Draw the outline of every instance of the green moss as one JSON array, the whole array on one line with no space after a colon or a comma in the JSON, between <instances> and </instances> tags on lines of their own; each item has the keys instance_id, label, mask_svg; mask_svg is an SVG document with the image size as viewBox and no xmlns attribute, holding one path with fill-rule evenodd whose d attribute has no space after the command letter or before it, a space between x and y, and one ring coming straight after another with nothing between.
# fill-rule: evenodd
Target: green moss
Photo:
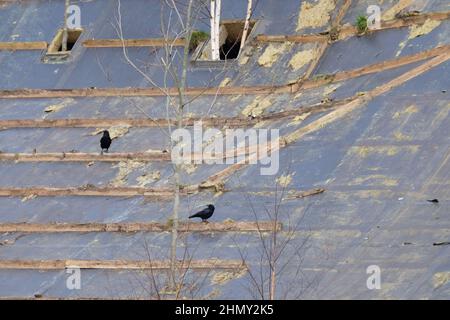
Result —
<instances>
[{"instance_id":1,"label":"green moss","mask_svg":"<svg viewBox=\"0 0 450 320\"><path fill-rule=\"evenodd\" d=\"M195 49L202 41L205 41L209 39L209 34L203 31L196 30L192 32L189 46L189 50L191 51Z\"/></svg>"},{"instance_id":2,"label":"green moss","mask_svg":"<svg viewBox=\"0 0 450 320\"><path fill-rule=\"evenodd\" d=\"M327 81L329 83L333 81L335 77L335 75L333 74L317 74L312 77L313 80L320 80Z\"/></svg>"},{"instance_id":3,"label":"green moss","mask_svg":"<svg viewBox=\"0 0 450 320\"><path fill-rule=\"evenodd\" d=\"M368 29L367 18L366 16L361 15L357 17L356 22L356 26L359 33L361 34L365 33Z\"/></svg>"},{"instance_id":4,"label":"green moss","mask_svg":"<svg viewBox=\"0 0 450 320\"><path fill-rule=\"evenodd\" d=\"M169 218L166 223L166 227L169 229L170 229L172 228L174 224L174 220L171 218Z\"/></svg>"}]
</instances>

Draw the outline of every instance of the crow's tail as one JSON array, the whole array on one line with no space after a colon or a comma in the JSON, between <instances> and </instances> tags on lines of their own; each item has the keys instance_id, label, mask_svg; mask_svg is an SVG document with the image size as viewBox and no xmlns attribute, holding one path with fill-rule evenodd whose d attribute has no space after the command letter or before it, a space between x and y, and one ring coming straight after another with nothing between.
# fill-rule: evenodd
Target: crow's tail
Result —
<instances>
[{"instance_id":1,"label":"crow's tail","mask_svg":"<svg viewBox=\"0 0 450 320\"><path fill-rule=\"evenodd\" d=\"M193 214L195 215L192 215L188 217L189 219L192 218L198 217L197 214Z\"/></svg>"}]
</instances>

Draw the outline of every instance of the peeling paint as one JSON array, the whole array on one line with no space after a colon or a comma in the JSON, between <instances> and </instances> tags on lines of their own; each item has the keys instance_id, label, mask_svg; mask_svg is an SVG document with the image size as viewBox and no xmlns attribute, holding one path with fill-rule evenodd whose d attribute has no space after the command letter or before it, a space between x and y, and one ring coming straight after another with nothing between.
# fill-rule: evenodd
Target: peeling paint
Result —
<instances>
[{"instance_id":1,"label":"peeling paint","mask_svg":"<svg viewBox=\"0 0 450 320\"><path fill-rule=\"evenodd\" d=\"M145 163L137 161L130 160L128 161L122 161L117 164L118 165L113 166L113 168L118 168L119 170L116 176L110 183L112 186L117 187L121 187L125 185L127 181L128 177L129 173L130 174L136 169L143 167Z\"/></svg>"},{"instance_id":2,"label":"peeling paint","mask_svg":"<svg viewBox=\"0 0 450 320\"><path fill-rule=\"evenodd\" d=\"M62 102L48 106L44 109L45 114L43 117L44 120L48 115L50 113L55 113L66 107L68 105L74 101L74 99L70 98L66 98L68 99L64 99Z\"/></svg>"},{"instance_id":3,"label":"peeling paint","mask_svg":"<svg viewBox=\"0 0 450 320\"><path fill-rule=\"evenodd\" d=\"M415 145L411 146L355 146L351 148L351 153L357 154L359 156L363 158L364 158L372 154L381 154L389 156L394 156L398 154L400 150L401 149L402 149L411 153L415 153L419 150L419 146Z\"/></svg>"},{"instance_id":4,"label":"peeling paint","mask_svg":"<svg viewBox=\"0 0 450 320\"><path fill-rule=\"evenodd\" d=\"M240 99L241 97L241 95L238 95L234 96L230 98L230 102L234 102Z\"/></svg>"},{"instance_id":5,"label":"peeling paint","mask_svg":"<svg viewBox=\"0 0 450 320\"><path fill-rule=\"evenodd\" d=\"M27 196L22 198L21 201L21 202L25 202L36 198L38 196L34 194L31 194Z\"/></svg>"},{"instance_id":6,"label":"peeling paint","mask_svg":"<svg viewBox=\"0 0 450 320\"><path fill-rule=\"evenodd\" d=\"M444 272L439 272L434 274L433 279L433 284L434 288L437 288L442 286L450 282L450 272L448 271Z\"/></svg>"},{"instance_id":7,"label":"peeling paint","mask_svg":"<svg viewBox=\"0 0 450 320\"><path fill-rule=\"evenodd\" d=\"M287 49L291 47L291 45L286 43L279 44L275 44L271 43L266 48L262 55L259 57L258 62L259 65L265 67L271 67L278 59L280 55L284 53Z\"/></svg>"},{"instance_id":8,"label":"peeling paint","mask_svg":"<svg viewBox=\"0 0 450 320\"><path fill-rule=\"evenodd\" d=\"M412 137L404 134L398 131L397 130L394 134L394 138L398 141L408 141L412 140Z\"/></svg>"},{"instance_id":9,"label":"peeling paint","mask_svg":"<svg viewBox=\"0 0 450 320\"><path fill-rule=\"evenodd\" d=\"M220 272L215 272L213 276L212 275L211 283L214 285L221 285L225 284L230 281L233 280L243 277L246 273L247 272L245 268L232 272L228 271Z\"/></svg>"},{"instance_id":10,"label":"peeling paint","mask_svg":"<svg viewBox=\"0 0 450 320\"><path fill-rule=\"evenodd\" d=\"M410 29L410 31L407 40L404 41L399 44L399 49L396 54L397 58L399 56L404 48L408 42L408 41L421 36L429 33L439 26L441 23L441 21L427 19L424 24L420 25L413 25Z\"/></svg>"},{"instance_id":11,"label":"peeling paint","mask_svg":"<svg viewBox=\"0 0 450 320\"><path fill-rule=\"evenodd\" d=\"M130 127L128 126L114 126L107 129L109 131L111 140L112 139L116 139L125 135L129 132ZM97 135L101 133L106 129L102 128L97 128L89 135Z\"/></svg>"},{"instance_id":12,"label":"peeling paint","mask_svg":"<svg viewBox=\"0 0 450 320\"><path fill-rule=\"evenodd\" d=\"M294 55L293 56L289 62L289 66L295 71L300 69L314 59L315 55L316 55L316 51L312 49L308 50L298 52Z\"/></svg>"},{"instance_id":13,"label":"peeling paint","mask_svg":"<svg viewBox=\"0 0 450 320\"><path fill-rule=\"evenodd\" d=\"M287 125L288 127L291 126L297 125L304 121L305 119L311 115L311 112L307 112L309 113L304 113L293 118L293 120Z\"/></svg>"},{"instance_id":14,"label":"peeling paint","mask_svg":"<svg viewBox=\"0 0 450 320\"><path fill-rule=\"evenodd\" d=\"M396 119L404 115L409 115L415 113L417 113L419 110L417 106L415 105L411 105L401 111L395 112L392 118L395 119Z\"/></svg>"},{"instance_id":15,"label":"peeling paint","mask_svg":"<svg viewBox=\"0 0 450 320\"><path fill-rule=\"evenodd\" d=\"M242 110L241 114L245 116L251 116L256 117L262 115L266 109L272 105L272 100L268 98L260 96L257 96L253 101Z\"/></svg>"},{"instance_id":16,"label":"peeling paint","mask_svg":"<svg viewBox=\"0 0 450 320\"><path fill-rule=\"evenodd\" d=\"M224 87L228 85L231 81L231 78L227 77L223 79L219 85L219 87Z\"/></svg>"},{"instance_id":17,"label":"peeling paint","mask_svg":"<svg viewBox=\"0 0 450 320\"><path fill-rule=\"evenodd\" d=\"M292 176L295 174L290 174L286 175L282 175L276 179L276 181L280 186L285 188L286 187L292 182Z\"/></svg>"},{"instance_id":18,"label":"peeling paint","mask_svg":"<svg viewBox=\"0 0 450 320\"><path fill-rule=\"evenodd\" d=\"M423 25L415 25L411 27L410 32L408 38L408 40L410 40L420 36L425 35L429 33L439 26L441 23L441 21L427 19Z\"/></svg>"},{"instance_id":19,"label":"peeling paint","mask_svg":"<svg viewBox=\"0 0 450 320\"><path fill-rule=\"evenodd\" d=\"M136 179L139 187L144 187L151 183L156 182L154 181L159 181L161 177L161 175L160 171L156 170L157 171L153 171L147 174L147 173L140 176Z\"/></svg>"},{"instance_id":20,"label":"peeling paint","mask_svg":"<svg viewBox=\"0 0 450 320\"><path fill-rule=\"evenodd\" d=\"M381 185L390 187L395 186L396 186L400 183L396 180L391 178L384 175L371 175L363 177L358 177L352 180L349 184L350 185Z\"/></svg>"},{"instance_id":21,"label":"peeling paint","mask_svg":"<svg viewBox=\"0 0 450 320\"><path fill-rule=\"evenodd\" d=\"M382 14L382 20L390 20L394 19L396 14L399 13L399 12L412 4L413 0L399 0L398 3L397 3L387 10Z\"/></svg>"},{"instance_id":22,"label":"peeling paint","mask_svg":"<svg viewBox=\"0 0 450 320\"><path fill-rule=\"evenodd\" d=\"M331 11L335 8L335 1L331 0L320 0L315 4L304 1L302 2L300 12L298 17L298 21L296 31L298 31L304 28L311 27L315 28L324 26L328 23L330 19L330 15Z\"/></svg>"},{"instance_id":23,"label":"peeling paint","mask_svg":"<svg viewBox=\"0 0 450 320\"><path fill-rule=\"evenodd\" d=\"M336 91L338 87L339 88L342 84L340 83L336 83L338 84L332 84L325 87L323 93L324 96L328 96L330 94Z\"/></svg>"},{"instance_id":24,"label":"peeling paint","mask_svg":"<svg viewBox=\"0 0 450 320\"><path fill-rule=\"evenodd\" d=\"M192 163L182 163L181 166L182 170L188 174L190 175L191 174L195 172L198 167L198 166Z\"/></svg>"}]
</instances>

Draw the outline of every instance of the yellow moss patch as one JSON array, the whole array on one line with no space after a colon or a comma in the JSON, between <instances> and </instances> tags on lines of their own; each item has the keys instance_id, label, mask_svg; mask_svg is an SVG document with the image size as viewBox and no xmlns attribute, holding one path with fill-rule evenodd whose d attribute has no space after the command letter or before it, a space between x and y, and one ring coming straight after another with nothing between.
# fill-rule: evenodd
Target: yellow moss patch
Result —
<instances>
[{"instance_id":1,"label":"yellow moss patch","mask_svg":"<svg viewBox=\"0 0 450 320\"><path fill-rule=\"evenodd\" d=\"M45 114L46 113L43 118L46 118L47 114L57 112L59 111L74 101L72 98L66 98L68 99L64 99L62 102L48 106L44 109Z\"/></svg>"},{"instance_id":2,"label":"yellow moss patch","mask_svg":"<svg viewBox=\"0 0 450 320\"><path fill-rule=\"evenodd\" d=\"M368 176L355 178L354 180L349 183L349 185L360 185L364 184L373 185L380 185L392 187L392 186L396 186L398 185L398 181L396 180L383 175L370 175Z\"/></svg>"},{"instance_id":3,"label":"yellow moss patch","mask_svg":"<svg viewBox=\"0 0 450 320\"><path fill-rule=\"evenodd\" d=\"M429 33L441 24L441 21L427 19L423 25L414 25L411 27L408 39L409 40Z\"/></svg>"},{"instance_id":4,"label":"yellow moss patch","mask_svg":"<svg viewBox=\"0 0 450 320\"><path fill-rule=\"evenodd\" d=\"M129 132L129 126L114 126L107 129L109 131L111 140L112 139L115 139L123 136ZM97 135L103 132L106 129L100 128L96 128L94 132L91 133L91 135Z\"/></svg>"},{"instance_id":5,"label":"yellow moss patch","mask_svg":"<svg viewBox=\"0 0 450 320\"><path fill-rule=\"evenodd\" d=\"M38 196L34 194L29 194L31 195L26 196L21 199L21 202L25 202L29 200L30 200L34 199Z\"/></svg>"},{"instance_id":6,"label":"yellow moss patch","mask_svg":"<svg viewBox=\"0 0 450 320\"><path fill-rule=\"evenodd\" d=\"M410 28L410 32L407 40L404 41L399 44L399 49L396 54L397 58L399 56L406 45L408 41L415 38L429 33L441 24L441 21L427 19L424 24L420 25L415 25Z\"/></svg>"},{"instance_id":7,"label":"yellow moss patch","mask_svg":"<svg viewBox=\"0 0 450 320\"><path fill-rule=\"evenodd\" d=\"M181 166L182 170L184 170L187 174L191 174L195 172L197 168L197 165L190 163L182 163Z\"/></svg>"},{"instance_id":8,"label":"yellow moss patch","mask_svg":"<svg viewBox=\"0 0 450 320\"><path fill-rule=\"evenodd\" d=\"M293 98L293 100L295 100L299 98L303 95L303 92L300 92L296 94Z\"/></svg>"},{"instance_id":9,"label":"yellow moss patch","mask_svg":"<svg viewBox=\"0 0 450 320\"><path fill-rule=\"evenodd\" d=\"M257 96L253 101L242 110L241 114L245 116L252 116L254 117L262 115L266 109L272 105L272 100L265 97Z\"/></svg>"},{"instance_id":10,"label":"yellow moss patch","mask_svg":"<svg viewBox=\"0 0 450 320\"><path fill-rule=\"evenodd\" d=\"M386 11L384 13L382 16L382 20L391 20L395 18L395 15L405 8L412 4L413 0L399 0L398 3L397 3Z\"/></svg>"},{"instance_id":11,"label":"yellow moss patch","mask_svg":"<svg viewBox=\"0 0 450 320\"><path fill-rule=\"evenodd\" d=\"M311 113L312 112L308 112L297 116L293 118L293 120L288 124L288 128L290 126L297 125L304 121Z\"/></svg>"},{"instance_id":12,"label":"yellow moss patch","mask_svg":"<svg viewBox=\"0 0 450 320\"><path fill-rule=\"evenodd\" d=\"M415 113L417 113L419 110L417 106L415 105L411 105L402 111L396 112L395 112L392 118L395 119L396 119L402 116L403 115L409 115Z\"/></svg>"},{"instance_id":13,"label":"yellow moss patch","mask_svg":"<svg viewBox=\"0 0 450 320\"><path fill-rule=\"evenodd\" d=\"M254 50L252 46L245 46L243 50L239 55L238 63L239 65L243 65L247 64L249 60L252 55L252 51Z\"/></svg>"},{"instance_id":14,"label":"yellow moss patch","mask_svg":"<svg viewBox=\"0 0 450 320\"><path fill-rule=\"evenodd\" d=\"M332 93L336 91L341 85L342 84L333 84L329 85L324 88L323 95L326 96L327 96Z\"/></svg>"},{"instance_id":15,"label":"yellow moss patch","mask_svg":"<svg viewBox=\"0 0 450 320\"><path fill-rule=\"evenodd\" d=\"M147 184L160 180L161 176L160 171L154 171L148 174L144 174L140 176L137 178L138 186L141 187L145 187Z\"/></svg>"},{"instance_id":16,"label":"yellow moss patch","mask_svg":"<svg viewBox=\"0 0 450 320\"><path fill-rule=\"evenodd\" d=\"M224 87L228 85L231 81L231 78L227 77L223 79L219 85L219 87Z\"/></svg>"},{"instance_id":17,"label":"yellow moss patch","mask_svg":"<svg viewBox=\"0 0 450 320\"><path fill-rule=\"evenodd\" d=\"M56 112L62 109L63 107L64 109L64 105L61 103L62 104L57 104L51 105L45 108L44 111L46 113Z\"/></svg>"},{"instance_id":18,"label":"yellow moss patch","mask_svg":"<svg viewBox=\"0 0 450 320\"><path fill-rule=\"evenodd\" d=\"M243 65L247 64L250 58L250 57L246 55L242 55L240 56L238 61L239 65Z\"/></svg>"},{"instance_id":19,"label":"yellow moss patch","mask_svg":"<svg viewBox=\"0 0 450 320\"><path fill-rule=\"evenodd\" d=\"M296 31L298 31L304 28L311 27L315 28L324 26L328 23L330 19L330 15L331 11L335 8L335 0L319 0L317 4L314 4L304 1L302 3L299 15L298 20Z\"/></svg>"},{"instance_id":20,"label":"yellow moss patch","mask_svg":"<svg viewBox=\"0 0 450 320\"><path fill-rule=\"evenodd\" d=\"M315 56L315 50L311 49L309 50L301 51L296 53L291 59L289 62L289 66L295 71L300 69L312 60Z\"/></svg>"},{"instance_id":21,"label":"yellow moss patch","mask_svg":"<svg viewBox=\"0 0 450 320\"><path fill-rule=\"evenodd\" d=\"M401 149L405 150L411 153L415 153L419 150L419 146L404 146L400 147L396 146L356 146L351 148L351 152L358 155L363 158L364 158L372 154L378 154L390 156L393 156L399 153L400 149Z\"/></svg>"},{"instance_id":22,"label":"yellow moss patch","mask_svg":"<svg viewBox=\"0 0 450 320\"><path fill-rule=\"evenodd\" d=\"M113 166L113 168L119 168L119 171L115 178L112 180L110 184L115 187L119 187L124 186L128 178L128 175L134 171L134 170L142 167L146 164L145 163L137 161L130 160L128 161L122 161L117 164L118 165Z\"/></svg>"},{"instance_id":23,"label":"yellow moss patch","mask_svg":"<svg viewBox=\"0 0 450 320\"><path fill-rule=\"evenodd\" d=\"M212 276L211 283L214 285L222 285L232 280L240 278L246 274L246 270L247 269L243 268L242 269L235 271L231 271L217 272Z\"/></svg>"},{"instance_id":24,"label":"yellow moss patch","mask_svg":"<svg viewBox=\"0 0 450 320\"><path fill-rule=\"evenodd\" d=\"M259 65L265 67L270 67L277 61L279 57L286 49L290 47L290 45L286 43L280 43L282 44L276 43L270 43L266 48L262 55L259 57L258 62Z\"/></svg>"},{"instance_id":25,"label":"yellow moss patch","mask_svg":"<svg viewBox=\"0 0 450 320\"><path fill-rule=\"evenodd\" d=\"M409 136L405 135L402 133L398 131L394 133L394 136L396 140L401 141L409 141L413 139Z\"/></svg>"},{"instance_id":26,"label":"yellow moss patch","mask_svg":"<svg viewBox=\"0 0 450 320\"><path fill-rule=\"evenodd\" d=\"M231 103L232 102L234 102L240 99L241 97L241 95L237 95L230 98Z\"/></svg>"},{"instance_id":27,"label":"yellow moss patch","mask_svg":"<svg viewBox=\"0 0 450 320\"><path fill-rule=\"evenodd\" d=\"M287 187L292 181L292 174L288 174L290 175L282 175L276 179L276 182L282 187Z\"/></svg>"},{"instance_id":28,"label":"yellow moss patch","mask_svg":"<svg viewBox=\"0 0 450 320\"><path fill-rule=\"evenodd\" d=\"M433 277L433 285L435 289L444 285L450 281L450 272L437 272L439 273L435 273Z\"/></svg>"},{"instance_id":29,"label":"yellow moss patch","mask_svg":"<svg viewBox=\"0 0 450 320\"><path fill-rule=\"evenodd\" d=\"M364 199L376 199L383 198L387 197L391 195L391 191L387 190L360 190L356 191L356 190L350 193L346 192L335 192L336 197L340 199L350 199L356 197Z\"/></svg>"}]
</instances>

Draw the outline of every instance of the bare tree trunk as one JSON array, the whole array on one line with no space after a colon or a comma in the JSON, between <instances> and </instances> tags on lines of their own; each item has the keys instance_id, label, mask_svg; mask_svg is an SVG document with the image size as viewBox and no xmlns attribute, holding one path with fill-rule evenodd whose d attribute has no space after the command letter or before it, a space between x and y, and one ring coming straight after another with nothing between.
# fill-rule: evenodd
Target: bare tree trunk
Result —
<instances>
[{"instance_id":1,"label":"bare tree trunk","mask_svg":"<svg viewBox=\"0 0 450 320\"><path fill-rule=\"evenodd\" d=\"M220 59L219 48L220 37L219 33L220 19L221 0L211 0L211 5L210 9L211 13L211 18L210 22L211 26L211 51L212 49L211 56L212 60L216 61Z\"/></svg>"},{"instance_id":2,"label":"bare tree trunk","mask_svg":"<svg viewBox=\"0 0 450 320\"><path fill-rule=\"evenodd\" d=\"M273 237L271 245L271 251L270 255L271 257L270 266L270 270L271 274L270 275L270 288L269 295L270 293L269 299L274 301L275 297L276 285L276 266L277 258L276 254L277 246L277 235L278 231L275 226L272 235ZM277 214L275 214L276 219L275 217L274 225L276 225L278 222L277 218Z\"/></svg>"},{"instance_id":3,"label":"bare tree trunk","mask_svg":"<svg viewBox=\"0 0 450 320\"><path fill-rule=\"evenodd\" d=\"M69 5L69 1L71 0L66 0L65 3L64 21L64 25L62 42L62 46L61 51L65 52L66 50L67 52L68 33L67 22L67 12Z\"/></svg>"},{"instance_id":4,"label":"bare tree trunk","mask_svg":"<svg viewBox=\"0 0 450 320\"><path fill-rule=\"evenodd\" d=\"M273 268L271 272L271 284L270 295L269 300L274 300L275 298L275 294L276 278L275 269Z\"/></svg>"},{"instance_id":5,"label":"bare tree trunk","mask_svg":"<svg viewBox=\"0 0 450 320\"><path fill-rule=\"evenodd\" d=\"M270 301L275 299L276 281L276 265L278 257L277 256L277 244L278 228L277 230L276 226L278 223L278 210L276 206L275 208L274 219L273 218L274 227L272 231L272 240L270 246L270 284L269 297Z\"/></svg>"},{"instance_id":6,"label":"bare tree trunk","mask_svg":"<svg viewBox=\"0 0 450 320\"><path fill-rule=\"evenodd\" d=\"M248 5L246 18L244 26L243 34L241 38L240 51L241 52L244 46L245 42L246 41L249 27L250 21L252 14L252 0L248 0Z\"/></svg>"},{"instance_id":7,"label":"bare tree trunk","mask_svg":"<svg viewBox=\"0 0 450 320\"><path fill-rule=\"evenodd\" d=\"M221 9L221 0L216 0L215 22L216 42L216 48L217 60L220 60L220 29Z\"/></svg>"},{"instance_id":8,"label":"bare tree trunk","mask_svg":"<svg viewBox=\"0 0 450 320\"><path fill-rule=\"evenodd\" d=\"M179 220L180 196L180 190L182 186L180 177L181 175L181 165L175 163L174 168L174 175L175 189L173 213L172 219L173 223L172 231L171 250L171 285L174 290L176 289L176 269L177 247L178 230ZM183 126L183 119L184 97L186 85L189 53L189 45L192 33L191 26L191 16L193 0L190 0L189 3L187 13L185 31L186 35L185 40L186 42L184 47L181 79L178 88L178 99L177 122L177 126L180 130Z\"/></svg>"},{"instance_id":9,"label":"bare tree trunk","mask_svg":"<svg viewBox=\"0 0 450 320\"><path fill-rule=\"evenodd\" d=\"M176 67L173 63L175 54L173 52L174 49L171 37L169 36L170 30L161 30L166 40L165 47L165 57L161 58L162 66L164 70L164 87L160 86L131 60L128 55L122 28L121 7L121 0L117 0L118 5L117 10L118 15L116 31L119 37L122 41L122 49L126 62L152 85L162 91L166 96L166 109L169 132L166 133L169 137L171 150L173 149L175 141L171 141L172 127L170 119L169 107L174 107L176 115L175 120L175 127L179 129L183 128L184 106L198 97L189 100L185 95L185 90L187 86L187 72L189 65L189 46L192 35L193 21L199 13L199 8L196 8L195 3L201 4L202 8L207 9L207 1L189 0L186 10L186 19L178 9L175 0L166 1L166 3L175 13L179 20L182 29L175 34L177 39L183 37L185 40L184 50L182 54L182 63L181 70ZM167 279L163 284L175 293L175 299L179 299L185 287L187 269L183 271L178 266L178 262L186 263L186 259L187 250L184 257L179 255L177 243L181 240L178 238L179 218L179 214L181 203L181 191L183 187L182 174L184 170L182 163L172 163L173 173L172 181L173 183L174 196L173 209L171 217L171 240L170 247L167 254L170 256L170 268ZM168 73L173 77L177 93L173 95L167 91L167 85L165 78ZM155 278L151 273L152 285L156 288ZM136 107L151 119L147 113L137 106ZM193 287L188 290L197 291L199 289ZM157 296L161 298L158 287ZM190 263L192 257L188 257ZM169 20L168 26L171 25Z\"/></svg>"}]
</instances>

